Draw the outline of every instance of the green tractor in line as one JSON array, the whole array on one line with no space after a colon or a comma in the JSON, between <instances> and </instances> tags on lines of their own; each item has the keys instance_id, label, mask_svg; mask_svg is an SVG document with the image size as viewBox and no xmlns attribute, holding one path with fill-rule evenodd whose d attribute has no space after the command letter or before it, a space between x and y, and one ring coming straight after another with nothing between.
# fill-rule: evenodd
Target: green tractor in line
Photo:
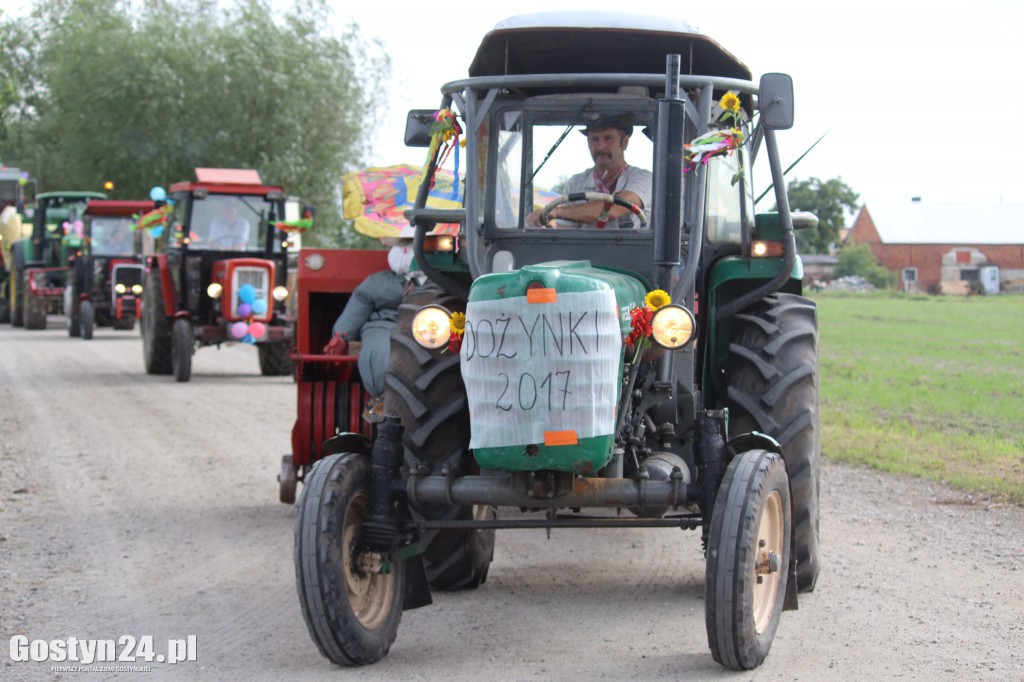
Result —
<instances>
[{"instance_id":1,"label":"green tractor in line","mask_svg":"<svg viewBox=\"0 0 1024 682\"><path fill-rule=\"evenodd\" d=\"M706 559L706 632L713 659L730 669L755 669L768 655L784 609L796 608L798 592L813 590L819 573L819 384L816 305L803 295L793 230L816 225L814 215L790 212L775 133L793 126L793 84L787 74L766 74L755 84L747 67L711 39L679 21L620 15L548 13L509 18L484 37L467 77L444 85L439 110L410 112L405 141L430 149L416 207L406 214L415 228L414 257L432 284L407 294L392 337L383 416L373 423L372 437L341 431L323 443L323 455L305 475L295 528L295 566L300 605L312 639L322 654L339 665L364 665L383 659L394 642L403 610L431 603L430 591L475 588L486 581L498 528L666 527L700 532ZM614 138L634 164L652 168L653 192L643 206L618 191L568 191L542 206L534 199L570 151L579 170L583 131L598 168L597 136L615 119L635 134ZM444 211L425 207L430 177L457 154L465 137L464 209ZM778 208L772 213L754 213L754 162L767 162ZM458 223L456 243L430 235L435 225ZM557 222L589 206L596 219Z\"/></svg>"},{"instance_id":2,"label":"green tractor in line","mask_svg":"<svg viewBox=\"0 0 1024 682\"><path fill-rule=\"evenodd\" d=\"M9 299L12 325L34 330L45 329L48 314L63 314L64 291L70 269L82 252L81 217L89 200L106 199L107 195L101 192L83 191L57 191L38 194L33 208L31 237L15 242L11 248Z\"/></svg>"},{"instance_id":3,"label":"green tractor in line","mask_svg":"<svg viewBox=\"0 0 1024 682\"><path fill-rule=\"evenodd\" d=\"M14 243L31 235L31 211L26 209L31 200L31 194L26 195L26 188L35 186L28 173L16 168L0 166L0 323L11 323L11 303L12 297L11 288L15 282L10 276L10 264L12 260L12 247Z\"/></svg>"}]
</instances>

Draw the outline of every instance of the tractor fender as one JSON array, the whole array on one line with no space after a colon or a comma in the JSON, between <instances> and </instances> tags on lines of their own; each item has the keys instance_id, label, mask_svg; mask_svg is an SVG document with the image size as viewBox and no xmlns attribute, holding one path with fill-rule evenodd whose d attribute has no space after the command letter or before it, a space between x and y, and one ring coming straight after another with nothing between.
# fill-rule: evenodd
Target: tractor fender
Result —
<instances>
[{"instance_id":1,"label":"tractor fender","mask_svg":"<svg viewBox=\"0 0 1024 682\"><path fill-rule=\"evenodd\" d=\"M369 457L371 453L371 442L367 437L359 433L345 432L341 432L326 440L323 445L323 456L341 453L355 453Z\"/></svg>"}]
</instances>

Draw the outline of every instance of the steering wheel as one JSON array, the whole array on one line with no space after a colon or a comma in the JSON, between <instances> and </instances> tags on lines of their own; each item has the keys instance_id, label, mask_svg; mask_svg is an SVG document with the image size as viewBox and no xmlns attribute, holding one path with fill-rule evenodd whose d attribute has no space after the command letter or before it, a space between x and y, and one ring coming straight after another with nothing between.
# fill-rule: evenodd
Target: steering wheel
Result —
<instances>
[{"instance_id":1,"label":"steering wheel","mask_svg":"<svg viewBox=\"0 0 1024 682\"><path fill-rule=\"evenodd\" d=\"M603 203L603 208L595 224L598 229L603 229L607 222L612 205L617 205L626 208L640 219L640 228L647 227L647 216L639 206L614 195L596 192L577 192L561 196L553 200L543 208L541 219L542 225L546 225L550 219L550 214L553 209L564 204L581 201L598 201Z\"/></svg>"},{"instance_id":2,"label":"steering wheel","mask_svg":"<svg viewBox=\"0 0 1024 682\"><path fill-rule=\"evenodd\" d=\"M222 235L222 236L208 240L210 244L220 246L226 249L231 249L237 244L243 241L240 238L232 235Z\"/></svg>"}]
</instances>

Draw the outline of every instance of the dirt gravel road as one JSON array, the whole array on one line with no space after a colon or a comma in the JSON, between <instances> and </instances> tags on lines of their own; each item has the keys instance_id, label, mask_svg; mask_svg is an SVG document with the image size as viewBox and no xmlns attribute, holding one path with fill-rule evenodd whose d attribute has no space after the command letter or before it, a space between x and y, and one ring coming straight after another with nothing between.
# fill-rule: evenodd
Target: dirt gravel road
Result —
<instances>
[{"instance_id":1,"label":"dirt gravel road","mask_svg":"<svg viewBox=\"0 0 1024 682\"><path fill-rule=\"evenodd\" d=\"M760 670L739 674L722 670L709 656L704 626L702 557L697 533L667 530L593 531L500 531L489 580L476 592L436 595L433 606L406 613L389 657L373 667L344 671L321 658L309 637L298 607L292 559L294 508L277 502L276 469L289 444L296 392L290 379L260 377L255 349L244 346L198 351L189 384L144 374L139 334L100 329L92 341L67 338L61 318L51 318L48 330L0 329L0 680L160 679L183 680L854 680L905 679L1024 680L1024 510L923 483L829 464L822 471L823 569L816 593L801 596L800 610L784 614L771 654ZM13 661L7 647L21 635L31 641L154 638L153 654L167 653L167 641L196 637L195 660L176 664L149 662L150 673L83 672L54 672L55 662Z\"/></svg>"}]
</instances>

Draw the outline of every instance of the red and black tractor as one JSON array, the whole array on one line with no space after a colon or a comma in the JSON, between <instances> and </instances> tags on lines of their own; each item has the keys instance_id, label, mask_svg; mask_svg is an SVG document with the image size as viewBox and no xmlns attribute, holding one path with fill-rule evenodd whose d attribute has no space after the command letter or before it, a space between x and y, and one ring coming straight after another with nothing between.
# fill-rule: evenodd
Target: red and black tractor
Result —
<instances>
[{"instance_id":1,"label":"red and black tractor","mask_svg":"<svg viewBox=\"0 0 1024 682\"><path fill-rule=\"evenodd\" d=\"M138 215L154 209L154 201L90 200L82 214L83 238L81 254L72 264L72 271L64 291L64 308L69 336L91 340L95 326L109 326L119 330L132 330L141 311L144 272L143 259L143 242L151 239L148 234L135 228Z\"/></svg>"},{"instance_id":2,"label":"red and black tractor","mask_svg":"<svg viewBox=\"0 0 1024 682\"><path fill-rule=\"evenodd\" d=\"M156 238L156 254L146 259L142 327L145 369L148 374L173 374L180 383L190 379L192 356L196 348L225 343L247 343L257 346L262 375L283 376L294 372L291 356L294 334L294 319L287 311L290 231L299 218L299 206L293 201L287 202L282 186L264 184L256 170L196 168L196 180L174 183L166 193L155 187L150 196L163 205L140 219L140 225ZM304 215L312 216L312 207L306 207Z\"/></svg>"}]
</instances>

